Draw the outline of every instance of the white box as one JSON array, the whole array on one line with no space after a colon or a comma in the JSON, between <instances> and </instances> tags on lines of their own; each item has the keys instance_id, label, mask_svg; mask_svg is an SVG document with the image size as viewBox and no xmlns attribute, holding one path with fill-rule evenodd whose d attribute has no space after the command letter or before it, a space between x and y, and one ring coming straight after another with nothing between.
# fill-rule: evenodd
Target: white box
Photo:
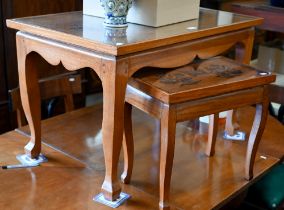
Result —
<instances>
[{"instance_id":1,"label":"white box","mask_svg":"<svg viewBox=\"0 0 284 210\"><path fill-rule=\"evenodd\" d=\"M128 22L140 24L149 26L158 27L171 24L198 18L199 16L199 8L200 0L134 0L133 5L129 11L127 18ZM100 0L83 0L83 14L101 17L104 17L104 11L100 4Z\"/></svg>"}]
</instances>

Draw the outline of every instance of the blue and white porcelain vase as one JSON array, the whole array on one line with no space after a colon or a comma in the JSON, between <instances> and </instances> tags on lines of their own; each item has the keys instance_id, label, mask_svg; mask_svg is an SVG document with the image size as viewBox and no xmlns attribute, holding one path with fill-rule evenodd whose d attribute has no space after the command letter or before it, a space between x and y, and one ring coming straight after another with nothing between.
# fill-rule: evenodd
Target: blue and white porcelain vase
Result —
<instances>
[{"instance_id":1,"label":"blue and white porcelain vase","mask_svg":"<svg viewBox=\"0 0 284 210\"><path fill-rule=\"evenodd\" d=\"M113 27L127 27L127 17L128 11L132 5L133 0L100 0L101 4L104 9L105 19L104 23L106 26Z\"/></svg>"}]
</instances>

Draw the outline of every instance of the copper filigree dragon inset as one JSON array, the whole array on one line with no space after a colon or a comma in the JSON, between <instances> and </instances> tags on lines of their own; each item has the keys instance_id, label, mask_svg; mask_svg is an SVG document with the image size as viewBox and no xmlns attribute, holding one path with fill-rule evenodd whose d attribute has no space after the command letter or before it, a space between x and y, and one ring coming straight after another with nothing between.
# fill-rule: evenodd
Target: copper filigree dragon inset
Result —
<instances>
[{"instance_id":1,"label":"copper filigree dragon inset","mask_svg":"<svg viewBox=\"0 0 284 210\"><path fill-rule=\"evenodd\" d=\"M170 84L174 84L179 83L181 87L182 86L187 85L191 85L196 84L200 82L200 80L195 80L191 77L190 72L186 73L181 72L175 73L170 72L162 75L160 75L159 81L162 83Z\"/></svg>"},{"instance_id":2,"label":"copper filigree dragon inset","mask_svg":"<svg viewBox=\"0 0 284 210\"><path fill-rule=\"evenodd\" d=\"M220 64L214 64L207 66L203 69L208 73L210 74L214 74L218 77L226 78L230 78L238 76L244 73L243 72L243 71L239 69L232 67Z\"/></svg>"},{"instance_id":3,"label":"copper filigree dragon inset","mask_svg":"<svg viewBox=\"0 0 284 210\"><path fill-rule=\"evenodd\" d=\"M203 67L204 68L192 69L188 70L184 69L183 71L170 71L166 73L160 73L155 75L158 77L159 82L167 84L179 84L180 86L189 85L193 85L198 83L201 81L199 77L201 76L208 75L215 75L216 77L227 78L231 78L242 75L243 71L234 67L230 67L225 65L219 64L213 64Z\"/></svg>"}]
</instances>

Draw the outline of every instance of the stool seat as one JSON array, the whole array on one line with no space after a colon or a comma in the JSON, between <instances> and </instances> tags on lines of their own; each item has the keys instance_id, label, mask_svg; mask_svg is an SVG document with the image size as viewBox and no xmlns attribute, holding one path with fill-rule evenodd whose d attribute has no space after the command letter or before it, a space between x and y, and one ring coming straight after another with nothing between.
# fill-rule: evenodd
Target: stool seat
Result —
<instances>
[{"instance_id":1,"label":"stool seat","mask_svg":"<svg viewBox=\"0 0 284 210\"><path fill-rule=\"evenodd\" d=\"M218 116L220 112L238 108L250 105L256 105L256 112L254 121L248 141L245 164L245 179L250 180L253 178L253 167L258 146L265 126L268 110L269 101L267 84L275 81L275 75L255 69L249 66L240 64L232 60L222 57L217 57L202 61L198 60L191 64L179 68L167 69L148 68L136 73L129 82L127 87L126 96L124 124L124 171L121 177L124 183L129 183L131 179L134 155L134 144L132 131L131 114L132 105L133 106L159 119L160 123L160 136L161 140L160 149L160 195L159 202L160 210L169 210L170 184L174 154L175 141L176 123L196 118L201 116L210 115L208 134L208 140L205 153L209 157L214 155L215 151L215 145L218 128Z\"/></svg>"},{"instance_id":2,"label":"stool seat","mask_svg":"<svg viewBox=\"0 0 284 210\"><path fill-rule=\"evenodd\" d=\"M165 103L179 103L190 100L213 96L234 91L245 89L270 83L275 80L275 76L270 75L266 72L260 71L251 67L237 63L227 58L219 56L205 61L197 61L191 64L179 68L171 69L157 69L150 68L136 73L130 80L128 84L133 87Z\"/></svg>"}]
</instances>

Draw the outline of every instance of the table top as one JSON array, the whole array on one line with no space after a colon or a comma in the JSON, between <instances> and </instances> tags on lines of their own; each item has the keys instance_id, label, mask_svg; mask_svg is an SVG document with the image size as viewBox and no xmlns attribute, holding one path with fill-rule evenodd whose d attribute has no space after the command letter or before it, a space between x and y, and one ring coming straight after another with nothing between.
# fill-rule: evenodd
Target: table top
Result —
<instances>
[{"instance_id":1,"label":"table top","mask_svg":"<svg viewBox=\"0 0 284 210\"><path fill-rule=\"evenodd\" d=\"M72 12L22 18L7 20L7 26L14 29L45 37L97 51L113 55L122 55L182 42L209 36L252 27L262 23L262 18L252 17L226 12L200 8L200 15L198 19L183 22L157 28L133 24L129 24L126 29L111 29L103 26L103 19L98 17L83 15L82 11L76 12Z\"/></svg>"}]
</instances>

